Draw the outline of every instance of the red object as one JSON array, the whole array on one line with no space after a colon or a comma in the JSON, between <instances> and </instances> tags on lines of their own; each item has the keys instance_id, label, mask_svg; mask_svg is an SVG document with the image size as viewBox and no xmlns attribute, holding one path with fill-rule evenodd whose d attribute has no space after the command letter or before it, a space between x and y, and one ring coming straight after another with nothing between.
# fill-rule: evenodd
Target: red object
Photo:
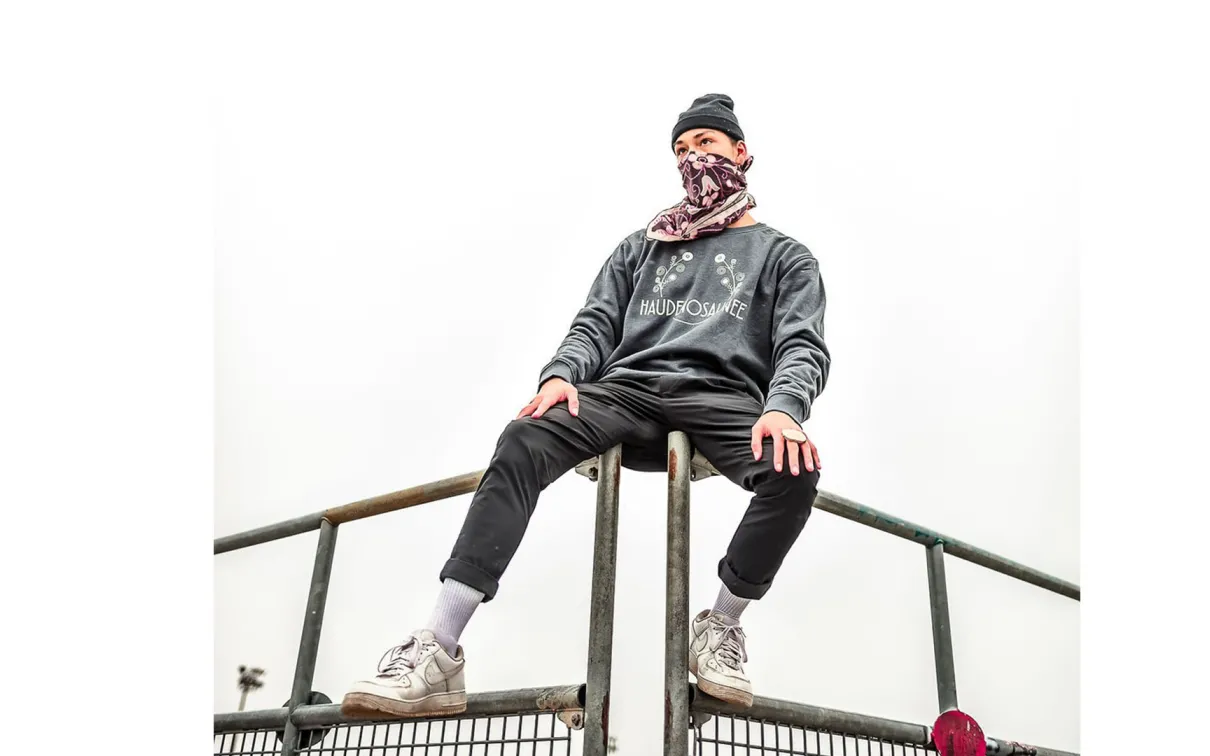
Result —
<instances>
[{"instance_id":1,"label":"red object","mask_svg":"<svg viewBox=\"0 0 1210 756\"><path fill-rule=\"evenodd\" d=\"M933 727L933 740L939 756L986 756L987 752L984 733L972 717L958 710L952 710L942 714L936 721Z\"/></svg>"}]
</instances>

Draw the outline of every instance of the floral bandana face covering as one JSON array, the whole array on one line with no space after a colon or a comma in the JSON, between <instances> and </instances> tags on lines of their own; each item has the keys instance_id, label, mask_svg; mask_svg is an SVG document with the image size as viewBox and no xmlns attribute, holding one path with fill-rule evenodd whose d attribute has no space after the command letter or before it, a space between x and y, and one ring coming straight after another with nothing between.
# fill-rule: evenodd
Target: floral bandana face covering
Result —
<instances>
[{"instance_id":1,"label":"floral bandana face covering","mask_svg":"<svg viewBox=\"0 0 1210 756\"><path fill-rule=\"evenodd\" d=\"M746 173L753 161L750 155L742 166L723 156L691 151L678 164L687 194L684 200L656 216L647 227L647 238L660 241L684 241L721 232L744 215L750 209L756 207L756 201L747 191Z\"/></svg>"}]
</instances>

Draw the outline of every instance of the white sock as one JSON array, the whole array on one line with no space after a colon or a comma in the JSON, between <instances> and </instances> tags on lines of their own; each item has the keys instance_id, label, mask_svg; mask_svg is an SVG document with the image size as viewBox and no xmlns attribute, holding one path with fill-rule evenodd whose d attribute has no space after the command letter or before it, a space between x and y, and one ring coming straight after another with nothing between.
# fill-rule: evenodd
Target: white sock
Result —
<instances>
[{"instance_id":1,"label":"white sock","mask_svg":"<svg viewBox=\"0 0 1210 756\"><path fill-rule=\"evenodd\" d=\"M456 655L459 639L474 612L483 600L485 594L467 585L451 579L445 579L443 583L428 628L451 656Z\"/></svg>"},{"instance_id":2,"label":"white sock","mask_svg":"<svg viewBox=\"0 0 1210 756\"><path fill-rule=\"evenodd\" d=\"M713 611L717 613L738 621L742 613L752 600L735 596L724 584L720 589Z\"/></svg>"}]
</instances>

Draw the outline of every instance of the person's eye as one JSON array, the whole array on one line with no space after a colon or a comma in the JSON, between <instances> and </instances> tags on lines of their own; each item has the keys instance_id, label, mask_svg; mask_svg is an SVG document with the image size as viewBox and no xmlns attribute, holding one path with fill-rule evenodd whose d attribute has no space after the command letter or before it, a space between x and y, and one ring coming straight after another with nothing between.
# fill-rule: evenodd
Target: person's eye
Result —
<instances>
[{"instance_id":1,"label":"person's eye","mask_svg":"<svg viewBox=\"0 0 1210 756\"><path fill-rule=\"evenodd\" d=\"M704 145L708 143L713 143L711 142L715 141L710 138L704 138L701 143L702 144Z\"/></svg>"}]
</instances>

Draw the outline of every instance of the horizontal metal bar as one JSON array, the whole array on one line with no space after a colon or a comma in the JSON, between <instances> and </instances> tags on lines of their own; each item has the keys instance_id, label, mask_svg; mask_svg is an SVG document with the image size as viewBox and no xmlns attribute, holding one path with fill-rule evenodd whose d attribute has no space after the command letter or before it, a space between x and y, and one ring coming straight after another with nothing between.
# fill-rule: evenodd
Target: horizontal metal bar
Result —
<instances>
[{"instance_id":1,"label":"horizontal metal bar","mask_svg":"<svg viewBox=\"0 0 1210 756\"><path fill-rule=\"evenodd\" d=\"M319 529L324 513L318 512L308 515L214 539L214 555L245 548L297 535Z\"/></svg>"},{"instance_id":2,"label":"horizontal metal bar","mask_svg":"<svg viewBox=\"0 0 1210 756\"><path fill-rule=\"evenodd\" d=\"M775 699L756 697L752 708L742 708L702 695L690 684L690 708L698 712L769 721L850 735L882 739L923 746L931 743L931 727ZM496 716L551 711L575 710L584 706L585 685L494 692L469 695L467 712L457 717ZM214 714L214 734L284 728L289 711L284 708ZM342 724L359 724L366 720L348 720L341 716L338 705L300 706L292 718L300 730ZM988 737L988 756L1020 756L1026 754L1041 756L1081 756L1077 753L1026 745L1004 739Z\"/></svg>"},{"instance_id":3,"label":"horizontal metal bar","mask_svg":"<svg viewBox=\"0 0 1210 756\"><path fill-rule=\"evenodd\" d=\"M1079 756L1081 754L1027 745L1016 742L986 737L987 751L988 756Z\"/></svg>"},{"instance_id":4,"label":"horizontal metal bar","mask_svg":"<svg viewBox=\"0 0 1210 756\"><path fill-rule=\"evenodd\" d=\"M689 684L691 710L705 714L720 715L826 731L840 735L858 736L926 747L932 744L932 727L777 699L755 696L752 708L745 708L718 700L700 693L693 684ZM988 737L988 756L1080 756L1080 754L1033 746L1027 746L1011 741Z\"/></svg>"},{"instance_id":5,"label":"horizontal metal bar","mask_svg":"<svg viewBox=\"0 0 1210 756\"><path fill-rule=\"evenodd\" d=\"M884 739L912 745L927 746L931 741L930 728L923 725L897 721L777 699L756 696L750 709L718 700L700 693L689 683L690 707L692 711L715 715L723 715L829 731L834 733Z\"/></svg>"},{"instance_id":6,"label":"horizontal metal bar","mask_svg":"<svg viewBox=\"0 0 1210 756\"><path fill-rule=\"evenodd\" d=\"M290 711L285 707L276 709L259 710L238 712L218 713L214 715L214 734L248 731L262 729L283 729Z\"/></svg>"},{"instance_id":7,"label":"horizontal metal bar","mask_svg":"<svg viewBox=\"0 0 1210 756\"><path fill-rule=\"evenodd\" d=\"M469 694L466 712L452 716L456 718L467 718L561 711L583 709L585 700L585 685L546 687ZM314 706L301 706L295 709L290 718L299 729L310 729L341 724L360 724L370 720L348 719L342 715L338 704ZM452 717L435 717L425 719L447 719ZM383 722L392 718L385 716Z\"/></svg>"},{"instance_id":8,"label":"horizontal metal bar","mask_svg":"<svg viewBox=\"0 0 1210 756\"><path fill-rule=\"evenodd\" d=\"M1080 589L1078 585L1068 582L908 521L824 491L820 491L814 504L815 508L894 535L928 546L944 543L946 554L959 558L1076 600L1080 600Z\"/></svg>"},{"instance_id":9,"label":"horizontal metal bar","mask_svg":"<svg viewBox=\"0 0 1210 756\"><path fill-rule=\"evenodd\" d=\"M323 513L323 518L334 524L341 524L351 521L379 515L443 499L474 492L477 488L484 471L478 471L351 503L329 509Z\"/></svg>"},{"instance_id":10,"label":"horizontal metal bar","mask_svg":"<svg viewBox=\"0 0 1210 756\"><path fill-rule=\"evenodd\" d=\"M477 488L484 471L478 471L332 508L325 511L216 539L214 549L216 554L288 537L319 528L320 521L325 519L336 525L472 492ZM815 502L815 508L850 520L928 546L943 542L948 554L1076 600L1080 600L1080 587L1076 585L916 524L825 491L820 491Z\"/></svg>"}]
</instances>

